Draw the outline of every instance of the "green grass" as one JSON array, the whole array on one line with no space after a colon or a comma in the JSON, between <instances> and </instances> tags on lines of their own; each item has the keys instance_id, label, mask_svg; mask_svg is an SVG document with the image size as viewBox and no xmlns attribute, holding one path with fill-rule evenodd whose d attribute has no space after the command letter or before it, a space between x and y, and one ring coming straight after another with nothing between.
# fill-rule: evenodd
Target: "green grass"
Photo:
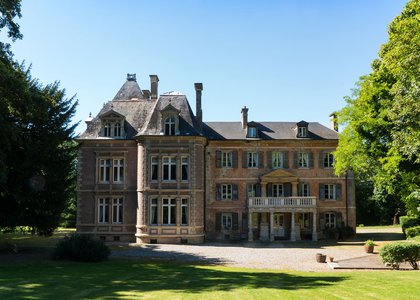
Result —
<instances>
[{"instance_id":1,"label":"green grass","mask_svg":"<svg viewBox=\"0 0 420 300\"><path fill-rule=\"evenodd\" d=\"M148 262L133 260L112 260L104 263L79 263L46 261L42 262L11 264L0 264L0 299L80 299L84 298L97 299L253 299L416 299L420 293L420 272L414 271L314 272L299 272L243 269L219 266L206 266L160 262Z\"/></svg>"},{"instance_id":2,"label":"green grass","mask_svg":"<svg viewBox=\"0 0 420 300\"><path fill-rule=\"evenodd\" d=\"M75 229L70 228L58 228L53 235L49 237L34 235L32 235L26 232L17 232L19 231L8 233L0 233L0 244L5 243L13 244L20 248L54 248L58 240L66 235L70 234L75 232Z\"/></svg>"}]
</instances>

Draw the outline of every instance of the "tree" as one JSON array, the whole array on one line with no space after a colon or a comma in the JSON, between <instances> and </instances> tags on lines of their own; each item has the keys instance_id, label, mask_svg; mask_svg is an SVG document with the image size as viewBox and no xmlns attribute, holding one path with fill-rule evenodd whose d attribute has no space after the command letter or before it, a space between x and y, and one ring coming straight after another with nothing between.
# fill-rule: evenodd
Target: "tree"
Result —
<instances>
[{"instance_id":1,"label":"tree","mask_svg":"<svg viewBox=\"0 0 420 300\"><path fill-rule=\"evenodd\" d=\"M44 86L30 76L30 70L14 61L8 44L1 42L0 57L0 207L0 227L30 226L38 233L47 234L57 227L66 202L71 197L75 174L73 170L73 163L76 157L76 145L72 140L76 124L71 125L71 119L74 114L77 101L73 98L65 98L65 90L60 89L58 82ZM16 16L20 16L20 1L0 0L0 30L5 27L9 29L8 33L12 40L22 37L19 31L19 26L12 20Z\"/></svg>"},{"instance_id":2,"label":"tree","mask_svg":"<svg viewBox=\"0 0 420 300\"><path fill-rule=\"evenodd\" d=\"M338 114L339 120L345 127L340 136L339 145L336 152L336 173L341 174L350 169L354 171L357 179L371 180L373 184L373 199L383 211L383 221L388 222L395 211L402 203L414 198L408 196L420 188L420 123L420 67L420 0L411 0L407 4L400 16L396 17L389 26L389 41L380 48L379 59L374 60L372 64L372 71L369 75L361 77L351 97L345 97L347 104ZM406 204L407 213L414 213L412 209L413 205Z\"/></svg>"}]
</instances>

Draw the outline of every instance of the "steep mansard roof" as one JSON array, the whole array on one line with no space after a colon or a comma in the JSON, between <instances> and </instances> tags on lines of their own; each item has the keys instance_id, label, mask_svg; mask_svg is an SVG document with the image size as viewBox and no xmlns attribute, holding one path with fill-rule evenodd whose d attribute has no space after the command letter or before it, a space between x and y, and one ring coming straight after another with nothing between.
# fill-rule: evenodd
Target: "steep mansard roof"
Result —
<instances>
[{"instance_id":1,"label":"steep mansard roof","mask_svg":"<svg viewBox=\"0 0 420 300\"><path fill-rule=\"evenodd\" d=\"M144 99L142 98L144 98L142 91L135 78L136 77L130 77L123 85L117 93L113 99L113 101L118 100Z\"/></svg>"}]
</instances>

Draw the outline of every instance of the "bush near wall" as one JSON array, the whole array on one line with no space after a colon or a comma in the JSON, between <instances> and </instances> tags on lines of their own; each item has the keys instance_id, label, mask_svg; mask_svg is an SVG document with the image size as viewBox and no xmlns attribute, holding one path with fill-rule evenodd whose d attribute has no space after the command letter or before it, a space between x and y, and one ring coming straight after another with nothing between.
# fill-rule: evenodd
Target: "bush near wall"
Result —
<instances>
[{"instance_id":1,"label":"bush near wall","mask_svg":"<svg viewBox=\"0 0 420 300\"><path fill-rule=\"evenodd\" d=\"M420 226L420 217L415 217L403 216L401 217L400 218L400 222L404 235L406 229L411 227Z\"/></svg>"},{"instance_id":2,"label":"bush near wall","mask_svg":"<svg viewBox=\"0 0 420 300\"><path fill-rule=\"evenodd\" d=\"M380 251L380 255L383 263L389 263L395 269L399 269L400 263L408 262L416 271L419 267L418 263L420 260L420 243L412 241L414 242L396 242L387 244L382 247Z\"/></svg>"},{"instance_id":3,"label":"bush near wall","mask_svg":"<svg viewBox=\"0 0 420 300\"><path fill-rule=\"evenodd\" d=\"M414 227L410 227L405 230L405 235L406 233L407 238L412 238L416 236L420 236L420 226L416 226Z\"/></svg>"},{"instance_id":4,"label":"bush near wall","mask_svg":"<svg viewBox=\"0 0 420 300\"><path fill-rule=\"evenodd\" d=\"M94 262L103 261L107 259L110 254L110 249L105 245L103 241L96 239L90 235L86 235L74 234L69 237L64 238L63 240L59 241L57 245L53 255L54 259L61 260L71 260L87 262Z\"/></svg>"}]
</instances>

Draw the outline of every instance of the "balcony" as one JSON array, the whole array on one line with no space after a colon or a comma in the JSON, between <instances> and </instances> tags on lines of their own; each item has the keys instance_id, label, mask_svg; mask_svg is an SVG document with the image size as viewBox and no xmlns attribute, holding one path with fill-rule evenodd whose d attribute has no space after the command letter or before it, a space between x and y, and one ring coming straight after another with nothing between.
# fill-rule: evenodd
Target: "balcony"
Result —
<instances>
[{"instance_id":1,"label":"balcony","mask_svg":"<svg viewBox=\"0 0 420 300\"><path fill-rule=\"evenodd\" d=\"M316 197L305 197L293 196L291 197L253 197L249 198L249 208L316 208Z\"/></svg>"}]
</instances>

